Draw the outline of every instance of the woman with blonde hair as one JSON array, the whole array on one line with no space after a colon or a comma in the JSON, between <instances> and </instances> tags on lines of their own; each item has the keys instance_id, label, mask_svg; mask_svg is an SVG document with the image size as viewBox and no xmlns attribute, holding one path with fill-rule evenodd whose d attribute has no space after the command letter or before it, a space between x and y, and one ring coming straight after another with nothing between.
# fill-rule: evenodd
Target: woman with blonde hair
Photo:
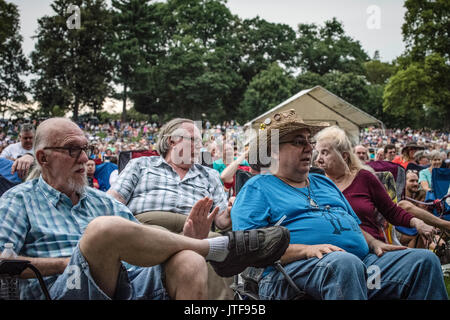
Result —
<instances>
[{"instance_id":1,"label":"woman with blonde hair","mask_svg":"<svg viewBox=\"0 0 450 320\"><path fill-rule=\"evenodd\" d=\"M416 228L425 241L431 239L433 228L414 216L392 201L384 186L374 174L367 170L352 150L352 145L345 132L337 126L332 126L321 131L316 135L318 158L316 162L321 168L325 170L326 175L333 181L344 195L361 221L361 228L370 234L376 239L386 243L387 240L380 225L379 213L392 225ZM391 250L398 250L400 247L391 246Z\"/></svg>"},{"instance_id":2,"label":"woman with blonde hair","mask_svg":"<svg viewBox=\"0 0 450 320\"><path fill-rule=\"evenodd\" d=\"M424 191L432 191L432 170L435 168L440 168L442 164L443 160L442 156L440 151L436 150L434 150L429 154L429 158L431 161L431 165L427 168L424 169L419 172L419 183L421 187Z\"/></svg>"}]
</instances>

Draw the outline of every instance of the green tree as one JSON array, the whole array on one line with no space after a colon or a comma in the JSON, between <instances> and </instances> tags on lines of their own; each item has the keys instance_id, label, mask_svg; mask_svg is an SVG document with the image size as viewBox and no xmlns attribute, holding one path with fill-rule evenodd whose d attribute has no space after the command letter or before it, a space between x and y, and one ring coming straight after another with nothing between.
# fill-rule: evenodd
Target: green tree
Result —
<instances>
[{"instance_id":1,"label":"green tree","mask_svg":"<svg viewBox=\"0 0 450 320\"><path fill-rule=\"evenodd\" d=\"M74 120L78 118L79 109L82 104L93 106L95 112L99 109L110 90L109 84L111 79L111 63L105 51L105 47L111 32L111 16L108 11L104 0L55 0L51 6L55 14L51 16L45 16L38 20L37 42L32 53L33 70L38 77L32 84L34 95L44 108L52 110L54 101L51 97L53 92L45 91L55 89L56 97L59 102L58 106L63 109L71 105ZM68 28L68 22L72 16L68 10L71 5L76 5L80 10L80 28Z\"/></svg>"},{"instance_id":2,"label":"green tree","mask_svg":"<svg viewBox=\"0 0 450 320\"><path fill-rule=\"evenodd\" d=\"M256 18L242 20L236 27L236 31L240 45L241 55L241 65L243 78L249 83L255 75L259 74L260 72L269 68L271 64L275 62L280 63L288 67L295 67L295 61L296 52L295 41L295 32L290 26L283 24L269 22L257 16Z\"/></svg>"},{"instance_id":3,"label":"green tree","mask_svg":"<svg viewBox=\"0 0 450 320\"><path fill-rule=\"evenodd\" d=\"M413 127L423 127L425 123L432 127L437 128L441 127L449 128L450 108L450 67L439 54L431 54L425 58L425 63L413 62L405 69L400 69L389 81L386 87L383 97L385 111L396 116L401 116L406 117Z\"/></svg>"},{"instance_id":4,"label":"green tree","mask_svg":"<svg viewBox=\"0 0 450 320\"><path fill-rule=\"evenodd\" d=\"M449 14L450 10L450 2L443 0L428 1L424 0L406 0L404 6L406 8L405 21L402 27L402 32L406 47L404 54L397 59L396 72L390 79L386 86L383 98L383 105L384 111L395 116L403 121L402 125L410 125L415 127L450 128L450 107L449 103L450 91L450 63L448 35L450 28Z\"/></svg>"},{"instance_id":5,"label":"green tree","mask_svg":"<svg viewBox=\"0 0 450 320\"><path fill-rule=\"evenodd\" d=\"M0 84L0 112L5 112L7 107L7 101L24 102L27 100L25 94L27 87L25 83L20 77L28 72L29 69L28 62L23 53L22 48L22 38L20 34L19 13L16 5L0 0Z\"/></svg>"},{"instance_id":6,"label":"green tree","mask_svg":"<svg viewBox=\"0 0 450 320\"><path fill-rule=\"evenodd\" d=\"M410 56L413 61L424 61L426 56L433 52L441 55L448 63L450 58L449 43L450 21L450 2L447 0L406 0L404 4L406 11L402 28L403 39L406 46L406 55Z\"/></svg>"},{"instance_id":7,"label":"green tree","mask_svg":"<svg viewBox=\"0 0 450 320\"><path fill-rule=\"evenodd\" d=\"M387 81L395 72L397 68L393 64L379 61L380 60L371 60L363 63L364 69L364 74L366 78L371 84L376 85L384 85Z\"/></svg>"},{"instance_id":8,"label":"green tree","mask_svg":"<svg viewBox=\"0 0 450 320\"><path fill-rule=\"evenodd\" d=\"M108 45L108 50L113 61L114 69L114 82L122 87L121 97L122 99L122 115L121 120L126 122L127 116L126 106L130 89L136 81L137 70L145 64L144 49L152 47L151 40L155 38L150 36L154 31L154 19L149 4L150 0L113 0L112 3L113 24L112 28L113 32L111 41Z\"/></svg>"},{"instance_id":9,"label":"green tree","mask_svg":"<svg viewBox=\"0 0 450 320\"><path fill-rule=\"evenodd\" d=\"M201 113L209 113L209 119L224 117L225 113L232 114L231 110L237 107L230 102L234 101L233 90L241 84L242 80L237 72L240 55L236 51L237 43L232 31L235 18L221 1L213 0L170 0L165 3L155 3L150 6L153 24L153 33L148 35L147 39L153 39L153 45L147 47L143 53L145 57L145 63L136 70L136 80L131 88L130 96L135 103L136 110L149 114L157 114L162 119L176 115L200 119Z\"/></svg>"},{"instance_id":10,"label":"green tree","mask_svg":"<svg viewBox=\"0 0 450 320\"><path fill-rule=\"evenodd\" d=\"M269 110L285 100L293 94L293 90L295 83L294 78L276 63L272 63L268 69L261 72L251 81L245 93L244 98L241 104L241 119L244 121L248 121Z\"/></svg>"},{"instance_id":11,"label":"green tree","mask_svg":"<svg viewBox=\"0 0 450 320\"><path fill-rule=\"evenodd\" d=\"M360 43L345 34L342 23L333 18L333 19L325 22L324 26L319 26L315 24L298 24L297 39L295 45L299 54L298 58L297 66L301 68L303 72L311 72L323 75L332 71L339 71L345 73L363 74L364 70L363 63L368 60L368 56L362 48Z\"/></svg>"}]
</instances>

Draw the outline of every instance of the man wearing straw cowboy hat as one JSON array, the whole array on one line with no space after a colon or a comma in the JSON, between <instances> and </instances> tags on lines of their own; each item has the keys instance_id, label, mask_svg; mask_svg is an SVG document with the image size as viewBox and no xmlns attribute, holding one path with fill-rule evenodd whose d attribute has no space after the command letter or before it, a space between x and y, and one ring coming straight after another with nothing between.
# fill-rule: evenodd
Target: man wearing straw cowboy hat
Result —
<instances>
[{"instance_id":1,"label":"man wearing straw cowboy hat","mask_svg":"<svg viewBox=\"0 0 450 320\"><path fill-rule=\"evenodd\" d=\"M414 156L415 152L419 150L423 150L425 148L422 146L420 146L413 142L409 142L403 148L401 152L401 155L395 157L393 161L391 162L396 163L401 165L406 169L409 163L415 163Z\"/></svg>"},{"instance_id":2,"label":"man wearing straw cowboy hat","mask_svg":"<svg viewBox=\"0 0 450 320\"><path fill-rule=\"evenodd\" d=\"M401 246L387 245L375 239L360 228L360 221L350 205L334 183L325 176L309 172L314 142L311 137L327 125L309 125L297 117L293 109L275 115L265 121L258 137L259 142L256 148L259 156L266 151L271 161L263 163L261 156L256 159L268 168L268 173L255 176L246 183L237 196L231 212L233 230L243 230L280 224L290 230L291 239L289 247L281 258L281 262L299 289L314 299L447 299L439 262L436 256L429 252L418 255ZM264 270L259 281L259 296L263 299L293 299L297 293L278 270L270 267Z\"/></svg>"}]
</instances>

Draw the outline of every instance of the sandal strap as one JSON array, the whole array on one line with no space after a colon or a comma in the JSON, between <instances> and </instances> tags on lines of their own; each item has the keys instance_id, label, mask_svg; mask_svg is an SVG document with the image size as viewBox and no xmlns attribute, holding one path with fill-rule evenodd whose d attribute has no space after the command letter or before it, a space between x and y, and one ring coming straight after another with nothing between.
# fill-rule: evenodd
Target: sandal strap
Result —
<instances>
[{"instance_id":1,"label":"sandal strap","mask_svg":"<svg viewBox=\"0 0 450 320\"><path fill-rule=\"evenodd\" d=\"M235 232L235 237L236 253L239 255L243 255L247 251L246 248L245 240L244 231L237 231L239 232Z\"/></svg>"},{"instance_id":2,"label":"sandal strap","mask_svg":"<svg viewBox=\"0 0 450 320\"><path fill-rule=\"evenodd\" d=\"M249 231L249 251L255 251L259 249L259 245L258 230L254 229L253 229Z\"/></svg>"}]
</instances>

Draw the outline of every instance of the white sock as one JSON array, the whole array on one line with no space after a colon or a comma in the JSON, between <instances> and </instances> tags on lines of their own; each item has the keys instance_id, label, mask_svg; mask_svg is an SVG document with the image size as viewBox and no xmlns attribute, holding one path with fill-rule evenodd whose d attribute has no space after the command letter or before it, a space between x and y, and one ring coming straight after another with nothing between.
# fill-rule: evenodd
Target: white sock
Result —
<instances>
[{"instance_id":1,"label":"white sock","mask_svg":"<svg viewBox=\"0 0 450 320\"><path fill-rule=\"evenodd\" d=\"M227 256L229 251L228 249L229 237L225 236L221 236L219 237L209 238L207 239L210 247L208 255L207 255L205 260L210 261L210 260L219 262L224 261Z\"/></svg>"}]
</instances>

